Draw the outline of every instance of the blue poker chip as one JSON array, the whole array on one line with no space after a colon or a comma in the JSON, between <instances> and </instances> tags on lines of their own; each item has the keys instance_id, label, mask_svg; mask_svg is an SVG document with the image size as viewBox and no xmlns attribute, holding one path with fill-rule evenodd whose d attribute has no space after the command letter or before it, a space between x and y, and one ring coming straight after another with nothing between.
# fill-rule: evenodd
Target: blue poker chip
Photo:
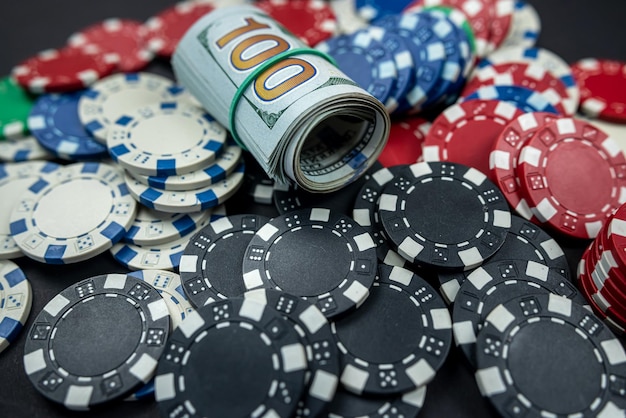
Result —
<instances>
[{"instance_id":1,"label":"blue poker chip","mask_svg":"<svg viewBox=\"0 0 626 418\"><path fill-rule=\"evenodd\" d=\"M427 14L423 13L410 13L399 15L390 15L376 20L373 24L405 38L415 64L415 84L399 103L397 112L420 111L424 105L437 92L445 62L447 58L444 45L433 32L432 26L435 19Z\"/></svg>"},{"instance_id":2,"label":"blue poker chip","mask_svg":"<svg viewBox=\"0 0 626 418\"><path fill-rule=\"evenodd\" d=\"M485 86L480 88L465 98L464 101L476 99L493 100L508 102L525 112L549 112L559 115L559 112L548 101L542 94L528 88L520 86Z\"/></svg>"},{"instance_id":3,"label":"blue poker chip","mask_svg":"<svg viewBox=\"0 0 626 418\"><path fill-rule=\"evenodd\" d=\"M397 72L394 58L384 45L377 41L366 31L359 31L352 35L342 35L318 44L316 48L334 58L338 67L342 71L356 83L371 94L386 106L391 105L389 101L397 79Z\"/></svg>"},{"instance_id":4,"label":"blue poker chip","mask_svg":"<svg viewBox=\"0 0 626 418\"><path fill-rule=\"evenodd\" d=\"M383 17L389 15L401 14L408 4L408 0L355 0L355 7L357 12L360 17L367 21L371 21L374 19Z\"/></svg>"},{"instance_id":5,"label":"blue poker chip","mask_svg":"<svg viewBox=\"0 0 626 418\"><path fill-rule=\"evenodd\" d=\"M83 92L75 92L64 94L49 94L41 96L35 103L28 118L28 126L32 134L42 146L60 158L70 160L83 160L96 159L108 155L106 146L96 141L83 126L78 115L78 104Z\"/></svg>"},{"instance_id":6,"label":"blue poker chip","mask_svg":"<svg viewBox=\"0 0 626 418\"><path fill-rule=\"evenodd\" d=\"M406 39L381 27L371 26L367 30L372 37L383 44L386 49L392 54L397 72L397 77L395 85L392 90L388 108L390 113L396 111L401 101L415 84L415 64Z\"/></svg>"}]
</instances>

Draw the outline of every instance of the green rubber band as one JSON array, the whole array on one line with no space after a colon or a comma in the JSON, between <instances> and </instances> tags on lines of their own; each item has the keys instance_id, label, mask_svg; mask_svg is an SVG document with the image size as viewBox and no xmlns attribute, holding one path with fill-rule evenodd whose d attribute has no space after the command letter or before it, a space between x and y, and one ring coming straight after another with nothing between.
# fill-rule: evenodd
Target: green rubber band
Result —
<instances>
[{"instance_id":1,"label":"green rubber band","mask_svg":"<svg viewBox=\"0 0 626 418\"><path fill-rule=\"evenodd\" d=\"M306 48L296 48L284 52L273 57L263 63L252 72L248 76L239 87L234 96L230 106L229 115L229 122L231 134L236 143L243 149L247 151L247 149L240 139L235 128L235 113L237 106L245 91L253 81L255 79L264 71L279 61L292 56L302 54L315 55L323 58L335 66L337 65L334 59L325 53L316 49Z\"/></svg>"}]
</instances>

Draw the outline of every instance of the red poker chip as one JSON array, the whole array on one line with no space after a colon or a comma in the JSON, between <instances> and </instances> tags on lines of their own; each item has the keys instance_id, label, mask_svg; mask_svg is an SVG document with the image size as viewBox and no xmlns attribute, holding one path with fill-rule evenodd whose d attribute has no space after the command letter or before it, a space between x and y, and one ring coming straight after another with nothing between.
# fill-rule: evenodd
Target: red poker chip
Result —
<instances>
[{"instance_id":1,"label":"red poker chip","mask_svg":"<svg viewBox=\"0 0 626 418\"><path fill-rule=\"evenodd\" d=\"M615 259L622 271L620 271L626 279L626 206L622 205L616 212L606 227L606 235L601 237L601 242L604 242L604 250L612 250Z\"/></svg>"},{"instance_id":2,"label":"red poker chip","mask_svg":"<svg viewBox=\"0 0 626 418\"><path fill-rule=\"evenodd\" d=\"M512 19L515 7L515 0L498 0L493 2L492 1L493 13L493 18L491 22L489 40L491 49L494 50L501 46L508 35L512 23Z\"/></svg>"},{"instance_id":3,"label":"red poker chip","mask_svg":"<svg viewBox=\"0 0 626 418\"><path fill-rule=\"evenodd\" d=\"M598 252L596 242L594 242L588 256L587 260L589 264L588 272L598 291L601 294L614 304L620 304L614 308L619 311L626 317L626 281L624 281L618 266L614 264L614 259L611 251Z\"/></svg>"},{"instance_id":4,"label":"red poker chip","mask_svg":"<svg viewBox=\"0 0 626 418\"><path fill-rule=\"evenodd\" d=\"M559 113L570 116L576 113L577 105L568 97L566 85L558 78L553 75L540 65L535 63L512 62L488 66L475 71L471 79L467 82L461 95L463 97L467 96L484 86L496 85L497 86L508 86L512 85L525 87L540 93L547 99L550 104L554 106Z\"/></svg>"},{"instance_id":5,"label":"red poker chip","mask_svg":"<svg viewBox=\"0 0 626 418\"><path fill-rule=\"evenodd\" d=\"M506 102L494 100L470 100L449 107L435 119L424 142L423 155L425 161L450 161L466 165L477 169L491 178L493 182L497 181L489 171L489 157L496 141L504 129L512 121L523 113L514 106Z\"/></svg>"},{"instance_id":6,"label":"red poker chip","mask_svg":"<svg viewBox=\"0 0 626 418\"><path fill-rule=\"evenodd\" d=\"M592 256L588 255L585 261L585 273L581 279L582 284L590 295L590 298L597 307L621 327L626 327L626 309L624 309L624 302L615 297L612 289L606 286L612 286L607 281L601 289L597 286L593 279L595 264Z\"/></svg>"},{"instance_id":7,"label":"red poker chip","mask_svg":"<svg viewBox=\"0 0 626 418\"><path fill-rule=\"evenodd\" d=\"M431 126L430 122L424 119L417 117L409 117L392 122L388 141L378 160L383 166L388 167L406 164L412 164L418 161L422 156L422 147L426 136Z\"/></svg>"},{"instance_id":8,"label":"red poker chip","mask_svg":"<svg viewBox=\"0 0 626 418\"><path fill-rule=\"evenodd\" d=\"M163 57L170 58L173 54L179 42L190 27L198 20L215 9L214 5L210 3L187 1L183 1L165 10L148 20L145 25L148 30L148 43L150 50Z\"/></svg>"},{"instance_id":9,"label":"red poker chip","mask_svg":"<svg viewBox=\"0 0 626 418\"><path fill-rule=\"evenodd\" d=\"M591 58L581 60L572 65L572 72L581 92L581 101L580 106L582 111L590 116L619 123L626 123L626 62L610 60L599 60Z\"/></svg>"},{"instance_id":10,"label":"red poker chip","mask_svg":"<svg viewBox=\"0 0 626 418\"><path fill-rule=\"evenodd\" d=\"M83 47L87 45L96 45L103 51L107 53L116 53L119 57L118 69L123 72L134 72L139 71L144 68L151 62L154 57L154 53L147 48L147 30L141 22L128 19L120 19L112 18L90 26L70 36L67 43L72 47Z\"/></svg>"},{"instance_id":11,"label":"red poker chip","mask_svg":"<svg viewBox=\"0 0 626 418\"><path fill-rule=\"evenodd\" d=\"M255 6L263 10L270 16L284 26L288 31L292 33L310 46L314 46L336 34L338 30L337 20L333 10L329 4L322 0L262 0L255 3Z\"/></svg>"},{"instance_id":12,"label":"red poker chip","mask_svg":"<svg viewBox=\"0 0 626 418\"><path fill-rule=\"evenodd\" d=\"M84 48L69 48L45 50L21 63L12 70L12 76L20 85L35 94L74 91L86 88L98 80L110 74L116 69L119 58L116 54L103 53L98 47L88 46Z\"/></svg>"},{"instance_id":13,"label":"red poker chip","mask_svg":"<svg viewBox=\"0 0 626 418\"><path fill-rule=\"evenodd\" d=\"M417 11L424 7L441 6L455 8L464 13L473 31L475 37L476 51L476 55L481 58L486 56L491 50L491 32L490 28L494 17L494 11L493 0L413 0L404 10L404 12Z\"/></svg>"},{"instance_id":14,"label":"red poker chip","mask_svg":"<svg viewBox=\"0 0 626 418\"><path fill-rule=\"evenodd\" d=\"M539 129L521 150L516 173L519 179L524 193L533 207L535 215L541 221L567 236L584 239L595 238L608 218L625 200L626 196L622 191L626 189L626 159L619 145L605 133L591 124L581 120L566 118L560 118Z\"/></svg>"},{"instance_id":15,"label":"red poker chip","mask_svg":"<svg viewBox=\"0 0 626 418\"><path fill-rule=\"evenodd\" d=\"M517 160L521 149L534 134L546 124L555 120L558 116L548 112L534 112L522 114L508 124L496 139L494 147L489 156L489 167L492 176L503 193L509 204L519 215L528 220L538 222L534 216L530 206L520 187L520 183L516 176Z\"/></svg>"}]
</instances>

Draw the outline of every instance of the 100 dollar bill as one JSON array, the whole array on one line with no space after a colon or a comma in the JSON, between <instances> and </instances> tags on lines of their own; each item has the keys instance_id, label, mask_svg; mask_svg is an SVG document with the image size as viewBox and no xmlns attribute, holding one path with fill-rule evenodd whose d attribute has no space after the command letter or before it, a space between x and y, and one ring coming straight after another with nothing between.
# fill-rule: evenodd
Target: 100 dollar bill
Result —
<instances>
[{"instance_id":1,"label":"100 dollar bill","mask_svg":"<svg viewBox=\"0 0 626 418\"><path fill-rule=\"evenodd\" d=\"M295 183L305 190L313 192L329 192L339 189L362 175L377 159L388 138L390 122L384 106L323 57L304 50L288 55L290 51L307 46L260 10L251 6L234 6L217 9L197 21L186 34L176 49L172 63L178 81L187 88L218 121L236 132L239 139L272 178L283 183ZM229 110L238 90L249 76L263 65L267 65L244 90L234 110L234 127L229 124Z\"/></svg>"}]
</instances>

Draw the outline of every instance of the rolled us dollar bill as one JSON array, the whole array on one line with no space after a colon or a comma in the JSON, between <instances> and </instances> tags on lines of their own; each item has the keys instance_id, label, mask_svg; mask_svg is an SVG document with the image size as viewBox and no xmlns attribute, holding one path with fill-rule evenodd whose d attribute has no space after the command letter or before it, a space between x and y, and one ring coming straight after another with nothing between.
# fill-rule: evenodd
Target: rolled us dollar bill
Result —
<instances>
[{"instance_id":1,"label":"rolled us dollar bill","mask_svg":"<svg viewBox=\"0 0 626 418\"><path fill-rule=\"evenodd\" d=\"M262 11L252 6L245 5L217 9L203 17L190 28L177 47L172 62L177 79L202 103L203 107L221 123L228 127L237 141L251 152L272 179L283 183L294 184L309 192L329 192L337 190L359 177L376 161L388 138L390 121L384 105L350 79L330 62L330 58L319 51L310 49Z\"/></svg>"}]
</instances>

